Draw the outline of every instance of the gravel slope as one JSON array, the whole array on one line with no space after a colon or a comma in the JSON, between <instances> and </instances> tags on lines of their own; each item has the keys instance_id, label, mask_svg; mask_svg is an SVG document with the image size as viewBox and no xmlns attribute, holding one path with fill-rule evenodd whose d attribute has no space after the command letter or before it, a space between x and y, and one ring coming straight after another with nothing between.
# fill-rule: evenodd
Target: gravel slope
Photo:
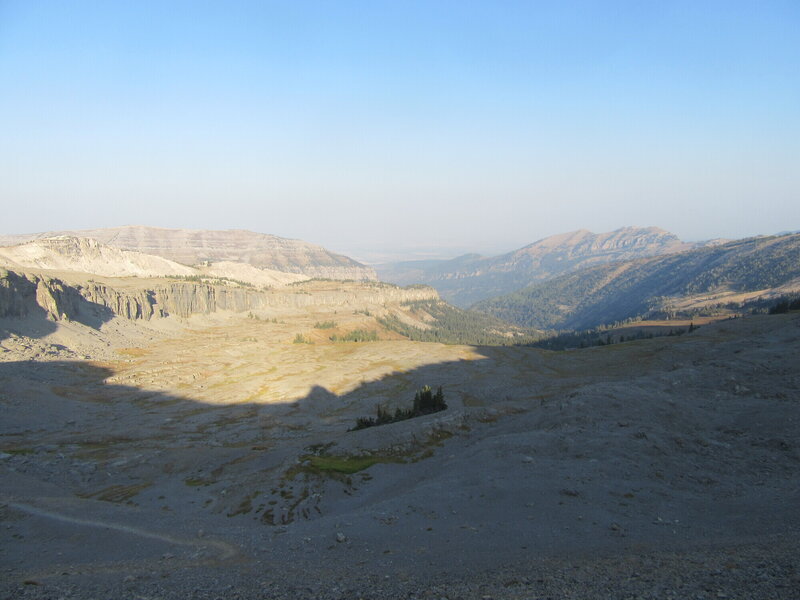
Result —
<instances>
[{"instance_id":1,"label":"gravel slope","mask_svg":"<svg viewBox=\"0 0 800 600\"><path fill-rule=\"evenodd\" d=\"M703 327L689 335L561 353L521 348L474 348L405 342L339 345L292 344L287 334L320 318L315 314L285 315L283 324L224 323L158 341L127 361L8 361L0 365L0 449L0 597L19 598L782 598L800 598L800 360L800 314L733 320ZM422 382L442 382L450 407L445 413L358 432L346 429L379 401L401 404ZM325 476L312 471L302 457L313 452L345 456L371 454L389 460L352 475ZM253 394L255 381L270 389L280 386L283 402ZM255 341L242 344L245 329Z\"/></svg>"}]
</instances>

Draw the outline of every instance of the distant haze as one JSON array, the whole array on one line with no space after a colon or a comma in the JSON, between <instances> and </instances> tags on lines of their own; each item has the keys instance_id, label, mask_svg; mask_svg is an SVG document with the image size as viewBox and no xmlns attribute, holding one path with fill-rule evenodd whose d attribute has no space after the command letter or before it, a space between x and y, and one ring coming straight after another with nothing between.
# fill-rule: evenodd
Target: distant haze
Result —
<instances>
[{"instance_id":1,"label":"distant haze","mask_svg":"<svg viewBox=\"0 0 800 600\"><path fill-rule=\"evenodd\" d=\"M6 0L0 4L0 234L140 224L174 228L245 229L305 240L369 262L509 251L555 233L585 228L600 233L627 225L663 227L685 240L744 237L800 228L800 2L687 2L401 2L73 2Z\"/></svg>"}]
</instances>

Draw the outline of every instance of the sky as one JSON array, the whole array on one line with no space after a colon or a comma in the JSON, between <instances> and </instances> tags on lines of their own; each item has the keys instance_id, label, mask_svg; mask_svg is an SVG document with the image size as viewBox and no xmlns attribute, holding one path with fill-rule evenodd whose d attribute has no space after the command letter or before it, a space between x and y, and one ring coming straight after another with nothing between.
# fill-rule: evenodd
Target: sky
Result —
<instances>
[{"instance_id":1,"label":"sky","mask_svg":"<svg viewBox=\"0 0 800 600\"><path fill-rule=\"evenodd\" d=\"M649 2L409 0L244 2L0 0L0 234L139 224L175 228L247 229L310 241L364 260L454 255L468 251L492 254L517 248L548 235L585 228L599 233L630 225L663 227L686 240L744 237L800 228L800 1Z\"/></svg>"}]
</instances>

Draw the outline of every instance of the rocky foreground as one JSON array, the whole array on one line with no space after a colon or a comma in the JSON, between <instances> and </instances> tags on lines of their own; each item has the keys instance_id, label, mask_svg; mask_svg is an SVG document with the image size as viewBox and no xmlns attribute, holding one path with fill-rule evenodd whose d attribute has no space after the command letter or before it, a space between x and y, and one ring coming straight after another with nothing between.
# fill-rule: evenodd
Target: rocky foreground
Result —
<instances>
[{"instance_id":1,"label":"rocky foreground","mask_svg":"<svg viewBox=\"0 0 800 600\"><path fill-rule=\"evenodd\" d=\"M53 331L10 333L6 317L0 365L0 598L693 598L799 598L800 592L800 317L797 313L722 321L685 335L558 353L528 348L489 348L408 342L381 330L379 342L333 342L328 333L375 327L372 314L392 304L361 299L361 304L262 306L253 315L212 313L121 323L117 316L92 328L76 321L53 323ZM449 408L442 413L352 432L356 417L373 414L376 406L403 408L424 384L443 387ZM84 335L105 336L108 346L85 344L79 354L69 354L71 341ZM31 361L25 343L40 350ZM135 327L151 327L137 338Z\"/></svg>"}]
</instances>

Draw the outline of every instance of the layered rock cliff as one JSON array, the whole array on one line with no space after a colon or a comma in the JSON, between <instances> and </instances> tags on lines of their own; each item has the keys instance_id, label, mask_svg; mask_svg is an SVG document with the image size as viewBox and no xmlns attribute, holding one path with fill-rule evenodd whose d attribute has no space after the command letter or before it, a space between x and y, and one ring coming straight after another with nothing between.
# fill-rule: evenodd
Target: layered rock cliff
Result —
<instances>
[{"instance_id":1,"label":"layered rock cliff","mask_svg":"<svg viewBox=\"0 0 800 600\"><path fill-rule=\"evenodd\" d=\"M0 317L25 317L31 315L43 315L52 320L74 320L94 326L115 316L133 320L148 320L172 315L186 317L195 314L207 314L219 311L241 312L280 307L300 307L320 305L351 307L406 301L436 299L439 295L431 288L420 287L408 289L379 284L353 284L337 288L307 290L303 288L278 290L258 291L242 287L213 285L193 282L167 281L137 286L128 281L118 286L111 283L89 281L78 283L66 283L59 279L39 274L21 273L0 269Z\"/></svg>"},{"instance_id":2,"label":"layered rock cliff","mask_svg":"<svg viewBox=\"0 0 800 600\"><path fill-rule=\"evenodd\" d=\"M76 313L83 298L77 290L69 286L65 286L59 281L0 269L0 318L13 317L23 318L35 313L43 313L53 320L59 320L69 313Z\"/></svg>"},{"instance_id":3,"label":"layered rock cliff","mask_svg":"<svg viewBox=\"0 0 800 600\"><path fill-rule=\"evenodd\" d=\"M66 235L92 239L121 250L135 251L160 257L186 265L196 265L209 262L231 261L283 272L301 274L315 278L373 280L378 279L374 270L348 257L331 252L320 246L303 241L243 230L214 231L210 230L171 229L138 226L0 236L0 245L20 244L31 240Z\"/></svg>"}]
</instances>

